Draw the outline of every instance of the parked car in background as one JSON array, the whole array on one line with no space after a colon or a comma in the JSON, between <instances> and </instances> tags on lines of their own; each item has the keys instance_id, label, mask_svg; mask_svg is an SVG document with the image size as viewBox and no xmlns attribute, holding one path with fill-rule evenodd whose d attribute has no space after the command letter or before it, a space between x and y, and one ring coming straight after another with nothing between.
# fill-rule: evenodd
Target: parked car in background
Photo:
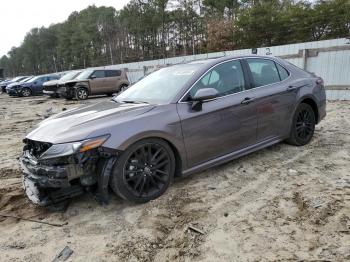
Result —
<instances>
[{"instance_id":1,"label":"parked car in background","mask_svg":"<svg viewBox=\"0 0 350 262\"><path fill-rule=\"evenodd\" d=\"M77 76L74 80L68 81L63 86L59 88L57 92L63 97L67 99L75 98L79 100L87 99L91 95L99 95L103 94L112 95L113 93L117 93L127 88L129 83L125 70L99 69L86 69Z\"/></svg>"},{"instance_id":2,"label":"parked car in background","mask_svg":"<svg viewBox=\"0 0 350 262\"><path fill-rule=\"evenodd\" d=\"M34 77L28 81L24 83L23 83L10 95L29 97L27 96L35 95L39 95L43 93L43 83L47 82L47 81L59 79L59 76L56 74L52 74L48 75L42 75Z\"/></svg>"},{"instance_id":3,"label":"parked car in background","mask_svg":"<svg viewBox=\"0 0 350 262\"><path fill-rule=\"evenodd\" d=\"M29 76L20 76L16 77L8 81L6 81L2 83L1 84L1 90L4 94L6 91L7 84L8 85L12 83L20 81L28 77Z\"/></svg>"},{"instance_id":4,"label":"parked car in background","mask_svg":"<svg viewBox=\"0 0 350 262\"><path fill-rule=\"evenodd\" d=\"M24 187L29 198L34 202L41 205L50 205L83 193L85 187L97 186L98 196L105 198L108 194L108 185L119 196L128 200L141 203L157 198L164 193L175 176L185 176L225 162L286 140L292 145L303 146L311 141L316 126L326 115L326 96L323 80L279 58L260 56L228 56L220 58L192 62L160 69L141 80L111 100L66 111L45 120L26 136L24 149L20 161L23 172Z\"/></svg>"},{"instance_id":5,"label":"parked car in background","mask_svg":"<svg viewBox=\"0 0 350 262\"><path fill-rule=\"evenodd\" d=\"M77 70L75 71L71 71L62 76L60 79L56 80L52 80L44 83L43 86L43 91L44 95L48 95L53 98L58 98L59 96L58 92L57 92L59 88L64 86L66 82L74 79L82 72L81 70Z\"/></svg>"},{"instance_id":6,"label":"parked car in background","mask_svg":"<svg viewBox=\"0 0 350 262\"><path fill-rule=\"evenodd\" d=\"M26 78L25 78L20 81L12 83L8 85L7 85L6 89L6 93L11 96L13 94L14 94L18 92L16 91L20 86L20 85L25 83L33 78L34 78L34 76L30 76Z\"/></svg>"},{"instance_id":7,"label":"parked car in background","mask_svg":"<svg viewBox=\"0 0 350 262\"><path fill-rule=\"evenodd\" d=\"M2 90L2 86L5 86L5 90L6 92L6 87L7 83L11 81L11 79L5 79L1 81L0 82L0 92L4 92Z\"/></svg>"}]
</instances>

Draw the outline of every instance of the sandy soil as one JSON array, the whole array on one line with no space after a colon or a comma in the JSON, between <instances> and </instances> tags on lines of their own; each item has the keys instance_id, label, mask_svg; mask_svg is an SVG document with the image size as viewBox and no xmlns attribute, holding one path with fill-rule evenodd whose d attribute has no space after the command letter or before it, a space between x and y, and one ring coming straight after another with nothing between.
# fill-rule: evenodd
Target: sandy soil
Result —
<instances>
[{"instance_id":1,"label":"sandy soil","mask_svg":"<svg viewBox=\"0 0 350 262\"><path fill-rule=\"evenodd\" d=\"M317 127L314 138L310 144L304 147L294 147L282 143L204 172L185 178L176 180L166 194L154 201L141 205L132 204L115 197L107 207L99 206L89 194L75 199L65 213L54 213L35 207L25 198L21 187L19 167L16 160L22 149L22 139L27 131L47 115L77 106L77 102L68 102L40 97L24 99L0 96L0 212L57 223L69 222L64 227L57 227L9 218L0 218L0 261L51 261L65 246L69 246L74 252L68 261L269 261L320 260L341 261L350 260L350 102L329 102L327 118ZM85 103L93 103L108 98L90 99ZM203 234L190 230L189 225L198 228Z\"/></svg>"}]
</instances>

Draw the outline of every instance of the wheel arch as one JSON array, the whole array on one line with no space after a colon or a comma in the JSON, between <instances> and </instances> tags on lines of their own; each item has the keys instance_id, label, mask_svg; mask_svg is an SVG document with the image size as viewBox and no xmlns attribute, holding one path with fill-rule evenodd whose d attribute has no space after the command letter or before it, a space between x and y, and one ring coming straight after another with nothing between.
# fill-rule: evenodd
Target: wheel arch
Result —
<instances>
[{"instance_id":1,"label":"wheel arch","mask_svg":"<svg viewBox=\"0 0 350 262\"><path fill-rule=\"evenodd\" d=\"M181 176L182 172L182 168L186 166L186 155L184 147L180 144L182 142L176 141L166 134L160 132L156 134L144 134L140 136L140 135L133 137L130 138L121 145L118 149L123 151L125 150L132 145L142 140L149 139L159 139L165 142L169 145L173 152L175 157L175 176Z\"/></svg>"},{"instance_id":2,"label":"wheel arch","mask_svg":"<svg viewBox=\"0 0 350 262\"><path fill-rule=\"evenodd\" d=\"M80 83L75 84L73 88L75 89L75 90L79 88L83 88L87 89L89 95L91 95L91 91L90 87L88 83L84 83L78 82Z\"/></svg>"},{"instance_id":3,"label":"wheel arch","mask_svg":"<svg viewBox=\"0 0 350 262\"><path fill-rule=\"evenodd\" d=\"M122 90L120 89L124 86L128 87L130 85L126 80L125 82L124 80L120 82L118 86L118 92Z\"/></svg>"},{"instance_id":4,"label":"wheel arch","mask_svg":"<svg viewBox=\"0 0 350 262\"><path fill-rule=\"evenodd\" d=\"M34 95L35 93L35 91L34 91L32 86L26 86L28 87L23 87L22 90L28 89L30 91L30 95Z\"/></svg>"},{"instance_id":5,"label":"wheel arch","mask_svg":"<svg viewBox=\"0 0 350 262\"><path fill-rule=\"evenodd\" d=\"M319 113L317 104L315 100L311 97L307 96L308 97L303 97L300 101L298 105L302 103L304 103L310 105L313 110L315 114L316 122L317 124L319 121Z\"/></svg>"}]
</instances>

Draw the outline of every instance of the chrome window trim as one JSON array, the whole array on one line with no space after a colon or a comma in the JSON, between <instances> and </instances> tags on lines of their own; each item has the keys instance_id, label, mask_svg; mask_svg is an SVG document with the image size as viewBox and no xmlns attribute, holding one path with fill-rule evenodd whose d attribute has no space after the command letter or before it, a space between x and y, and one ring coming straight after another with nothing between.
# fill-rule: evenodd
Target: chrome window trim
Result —
<instances>
[{"instance_id":1,"label":"chrome window trim","mask_svg":"<svg viewBox=\"0 0 350 262\"><path fill-rule=\"evenodd\" d=\"M280 63L273 59L265 57L259 57L249 56L247 57L234 58L232 59L226 60L214 65L211 67L200 76L187 90L184 94L178 101L177 103L183 103L187 104L192 102L190 101L182 101L184 98L189 92L198 81L202 79L204 75L217 66L227 62L230 62L236 60L241 60L254 58L255 59L263 59L273 61L273 62L278 64L283 68L289 73L288 77L281 81L262 86L256 87L238 92L215 98L202 101L205 102L216 100L230 96L246 92L246 91L255 90L259 88L270 86L275 84L284 82L292 77L292 73L282 65ZM241 65L242 66L242 70L243 70L243 66Z\"/></svg>"}]
</instances>

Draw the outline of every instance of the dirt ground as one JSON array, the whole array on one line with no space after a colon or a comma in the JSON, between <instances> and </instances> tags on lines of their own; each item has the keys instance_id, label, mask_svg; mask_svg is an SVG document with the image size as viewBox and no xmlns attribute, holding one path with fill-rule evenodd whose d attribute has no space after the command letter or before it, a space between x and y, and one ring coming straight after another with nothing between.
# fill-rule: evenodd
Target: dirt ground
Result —
<instances>
[{"instance_id":1,"label":"dirt ground","mask_svg":"<svg viewBox=\"0 0 350 262\"><path fill-rule=\"evenodd\" d=\"M316 260L339 261L350 260L350 102L328 102L327 118L316 128L314 139L306 147L295 147L282 143L192 176L176 180L166 193L158 199L142 205L136 205L114 197L109 205L104 207L96 203L91 195L87 195L74 199L65 213L50 212L32 205L25 197L21 187L20 171L16 159L21 152L23 136L39 121L51 114L77 106L78 102L50 99L43 97L27 98L11 98L3 94L0 99L0 212L56 223L69 223L65 226L57 227L9 218L0 217L0 261L51 261L67 245L74 251L68 261L273 261ZM86 103L94 103L108 98L89 99ZM189 225L198 228L200 232L189 229Z\"/></svg>"}]
</instances>

